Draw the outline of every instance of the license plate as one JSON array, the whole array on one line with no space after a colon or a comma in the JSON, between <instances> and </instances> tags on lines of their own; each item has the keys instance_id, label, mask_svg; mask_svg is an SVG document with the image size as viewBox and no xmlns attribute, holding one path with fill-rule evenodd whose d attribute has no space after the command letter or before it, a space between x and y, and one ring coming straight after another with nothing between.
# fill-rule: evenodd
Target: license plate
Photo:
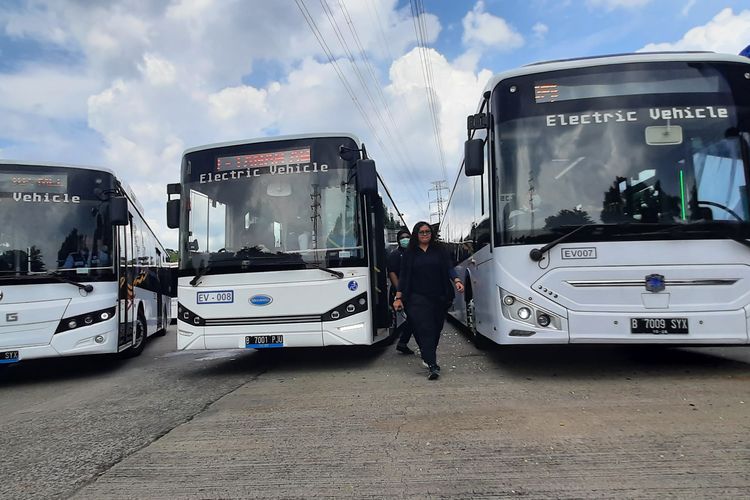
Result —
<instances>
[{"instance_id":1,"label":"license plate","mask_svg":"<svg viewBox=\"0 0 750 500\"><path fill-rule=\"evenodd\" d=\"M653 334L657 335L666 334L689 334L688 318L631 318L631 334Z\"/></svg>"},{"instance_id":2,"label":"license plate","mask_svg":"<svg viewBox=\"0 0 750 500\"><path fill-rule=\"evenodd\" d=\"M283 347L283 335L260 335L256 336L245 336L245 348L274 348Z\"/></svg>"},{"instance_id":3,"label":"license plate","mask_svg":"<svg viewBox=\"0 0 750 500\"><path fill-rule=\"evenodd\" d=\"M10 351L0 352L0 364L14 363L20 361L19 355L19 351Z\"/></svg>"},{"instance_id":4,"label":"license plate","mask_svg":"<svg viewBox=\"0 0 750 500\"><path fill-rule=\"evenodd\" d=\"M233 290L223 290L221 291L217 291L197 292L197 304L212 304L233 303L234 299Z\"/></svg>"}]
</instances>

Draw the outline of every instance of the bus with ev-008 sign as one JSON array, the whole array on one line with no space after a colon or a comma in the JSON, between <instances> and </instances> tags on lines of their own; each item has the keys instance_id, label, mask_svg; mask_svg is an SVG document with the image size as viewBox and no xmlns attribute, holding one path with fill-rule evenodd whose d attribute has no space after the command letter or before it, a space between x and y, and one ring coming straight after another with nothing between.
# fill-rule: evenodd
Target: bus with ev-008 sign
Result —
<instances>
[{"instance_id":1,"label":"bus with ev-008 sign","mask_svg":"<svg viewBox=\"0 0 750 500\"><path fill-rule=\"evenodd\" d=\"M37 164L5 160L0 162L0 365L38 358L111 353L133 356L141 354L148 336L165 332L169 321L169 274L166 269L166 253L144 219L142 208L131 191L108 169L45 163Z\"/></svg>"},{"instance_id":2,"label":"bus with ev-008 sign","mask_svg":"<svg viewBox=\"0 0 750 500\"><path fill-rule=\"evenodd\" d=\"M450 314L470 328L477 344L619 343L747 345L750 313L750 218L747 181L750 170L750 59L714 53L660 53L601 57L535 64L494 76L486 87L476 114L469 117L464 162L451 193L440 235L450 244L468 286L465 294L454 302Z\"/></svg>"},{"instance_id":3,"label":"bus with ev-008 sign","mask_svg":"<svg viewBox=\"0 0 750 500\"><path fill-rule=\"evenodd\" d=\"M316 134L268 138L203 146L187 150L183 155L181 184L168 185L168 196L180 196L167 202L168 227L179 227L178 310L178 349L270 348L373 344L392 338L394 324L387 298L386 251L395 245L395 235L405 223L360 142L350 134Z\"/></svg>"}]
</instances>

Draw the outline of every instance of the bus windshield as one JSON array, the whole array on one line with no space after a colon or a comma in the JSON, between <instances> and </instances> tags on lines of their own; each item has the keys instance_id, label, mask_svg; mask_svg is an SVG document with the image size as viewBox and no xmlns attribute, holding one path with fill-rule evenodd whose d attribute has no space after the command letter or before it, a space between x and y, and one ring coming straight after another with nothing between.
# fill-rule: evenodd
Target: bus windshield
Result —
<instances>
[{"instance_id":1,"label":"bus windshield","mask_svg":"<svg viewBox=\"0 0 750 500\"><path fill-rule=\"evenodd\" d=\"M645 225L673 225L723 221L747 232L749 219L746 180L749 108L741 92L750 92L749 82L730 66L680 63L643 64L603 67L525 76L498 84L495 114L499 119L495 154L499 157L497 200L499 241L506 244L547 242L574 227L586 224L615 225L631 239L647 231Z\"/></svg>"},{"instance_id":2,"label":"bus windshield","mask_svg":"<svg viewBox=\"0 0 750 500\"><path fill-rule=\"evenodd\" d=\"M110 174L98 171L57 167L2 164L0 168L0 276L17 276L56 272L67 274L94 276L113 271L112 240L113 232L108 220L106 205L97 195L111 189L113 181Z\"/></svg>"},{"instance_id":3,"label":"bus windshield","mask_svg":"<svg viewBox=\"0 0 750 500\"><path fill-rule=\"evenodd\" d=\"M210 268L209 273L301 268L309 264L323 266L359 265L364 259L357 194L353 169L338 156L339 145L357 148L351 139L326 138L250 144L188 153L185 158L188 179L183 188L183 196L189 196L189 204L182 218L188 230L184 232L182 269Z\"/></svg>"}]
</instances>

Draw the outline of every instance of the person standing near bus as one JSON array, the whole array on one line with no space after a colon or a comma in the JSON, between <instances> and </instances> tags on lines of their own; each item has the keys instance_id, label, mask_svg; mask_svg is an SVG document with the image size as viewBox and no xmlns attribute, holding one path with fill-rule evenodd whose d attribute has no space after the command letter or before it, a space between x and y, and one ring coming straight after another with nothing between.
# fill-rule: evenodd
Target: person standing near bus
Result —
<instances>
[{"instance_id":1,"label":"person standing near bus","mask_svg":"<svg viewBox=\"0 0 750 500\"><path fill-rule=\"evenodd\" d=\"M403 256L409 244L411 235L407 229L400 229L397 234L398 247L391 252L387 259L388 274L391 284L391 288L394 297L399 285L399 273ZM397 328L401 332L396 346L396 350L404 354L411 355L415 352L407 346L412 336L412 328L406 317Z\"/></svg>"},{"instance_id":2,"label":"person standing near bus","mask_svg":"<svg viewBox=\"0 0 750 500\"><path fill-rule=\"evenodd\" d=\"M393 305L394 309L399 310L405 308L416 339L421 351L422 360L429 370L428 380L436 380L440 374L440 367L437 363L437 348L447 309L455 296L454 290L462 293L464 289L463 284L451 264L449 254L436 239L431 227L427 222L421 221L414 226L407 249L402 259L399 277L399 286Z\"/></svg>"}]
</instances>

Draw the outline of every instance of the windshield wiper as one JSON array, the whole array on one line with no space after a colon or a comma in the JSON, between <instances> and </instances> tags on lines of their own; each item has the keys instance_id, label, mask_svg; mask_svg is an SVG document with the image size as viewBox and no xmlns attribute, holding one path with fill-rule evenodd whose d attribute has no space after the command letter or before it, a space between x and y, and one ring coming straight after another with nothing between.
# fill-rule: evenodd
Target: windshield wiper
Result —
<instances>
[{"instance_id":1,"label":"windshield wiper","mask_svg":"<svg viewBox=\"0 0 750 500\"><path fill-rule=\"evenodd\" d=\"M48 276L53 278L61 282L70 284L76 286L80 289L90 294L94 289L92 285L88 284L83 284L72 279L66 277L60 274L59 271L54 271L43 274L43 276Z\"/></svg>"},{"instance_id":2,"label":"windshield wiper","mask_svg":"<svg viewBox=\"0 0 750 500\"><path fill-rule=\"evenodd\" d=\"M195 275L193 279L190 280L190 285L194 287L198 285L199 281L204 277L211 268L210 264L208 264L199 266L198 270Z\"/></svg>"},{"instance_id":3,"label":"windshield wiper","mask_svg":"<svg viewBox=\"0 0 750 500\"><path fill-rule=\"evenodd\" d=\"M587 224L581 225L539 248L532 249L529 254L530 259L535 262L542 260L544 254L552 248L565 241L579 232L585 230L596 229L604 227L618 227L631 225L633 223L627 222L623 222L621 223L603 223Z\"/></svg>"},{"instance_id":4,"label":"windshield wiper","mask_svg":"<svg viewBox=\"0 0 750 500\"><path fill-rule=\"evenodd\" d=\"M49 272L36 272L25 274L18 276L4 276L1 278L6 279L20 280L38 277L55 279L56 281L73 285L90 294L95 288L89 284L83 284L81 283L61 275L58 271L51 271Z\"/></svg>"},{"instance_id":5,"label":"windshield wiper","mask_svg":"<svg viewBox=\"0 0 750 500\"><path fill-rule=\"evenodd\" d=\"M329 273L335 276L339 279L344 279L344 273L333 269L316 264L312 263L307 263L306 266L309 269L318 269Z\"/></svg>"},{"instance_id":6,"label":"windshield wiper","mask_svg":"<svg viewBox=\"0 0 750 500\"><path fill-rule=\"evenodd\" d=\"M750 242L738 234L734 234L730 229L734 229L728 224L735 224L731 222L709 221L703 221L677 225L666 228L662 230L652 232L647 234L669 234L694 232L699 233L711 233L720 235L737 242L747 247L750 247Z\"/></svg>"}]
</instances>

